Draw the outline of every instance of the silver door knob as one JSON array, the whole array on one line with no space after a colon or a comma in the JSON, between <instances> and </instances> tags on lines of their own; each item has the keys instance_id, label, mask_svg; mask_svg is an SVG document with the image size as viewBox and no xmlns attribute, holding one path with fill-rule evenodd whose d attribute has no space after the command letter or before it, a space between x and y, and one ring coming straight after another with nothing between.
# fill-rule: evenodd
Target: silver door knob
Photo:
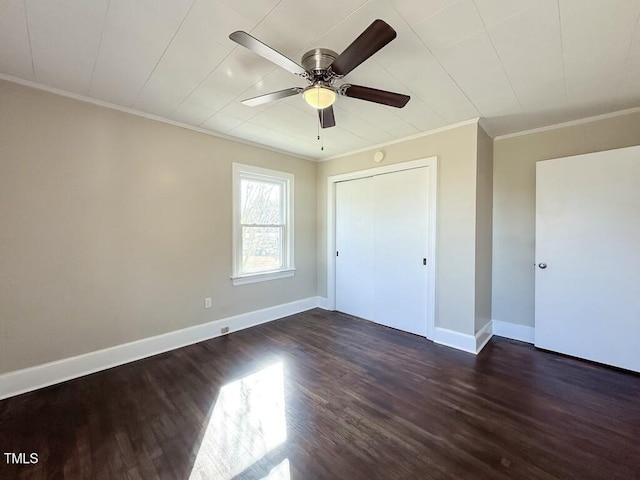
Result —
<instances>
[{"instance_id":1,"label":"silver door knob","mask_svg":"<svg viewBox=\"0 0 640 480\"><path fill-rule=\"evenodd\" d=\"M545 263L539 263L538 266L540 269L545 269L547 268L547 264Z\"/></svg>"}]
</instances>

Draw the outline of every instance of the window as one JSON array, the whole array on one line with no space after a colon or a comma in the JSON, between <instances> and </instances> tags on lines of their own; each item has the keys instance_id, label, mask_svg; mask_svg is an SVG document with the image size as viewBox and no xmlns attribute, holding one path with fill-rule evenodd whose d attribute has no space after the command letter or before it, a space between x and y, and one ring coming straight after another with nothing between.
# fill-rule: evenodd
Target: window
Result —
<instances>
[{"instance_id":1,"label":"window","mask_svg":"<svg viewBox=\"0 0 640 480\"><path fill-rule=\"evenodd\" d=\"M233 168L233 232L234 266L232 279L234 285L238 285L292 276L295 270L293 259L293 196L294 178L292 174L234 163Z\"/></svg>"}]
</instances>

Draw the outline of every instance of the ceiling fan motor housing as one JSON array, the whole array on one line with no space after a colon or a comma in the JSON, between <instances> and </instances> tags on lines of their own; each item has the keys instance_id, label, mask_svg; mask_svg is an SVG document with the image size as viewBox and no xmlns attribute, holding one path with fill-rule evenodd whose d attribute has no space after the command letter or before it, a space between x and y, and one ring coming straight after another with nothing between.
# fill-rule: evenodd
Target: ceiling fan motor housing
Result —
<instances>
[{"instance_id":1,"label":"ceiling fan motor housing","mask_svg":"<svg viewBox=\"0 0 640 480\"><path fill-rule=\"evenodd\" d=\"M309 72L312 72L316 75L322 76L338 56L338 54L332 50L321 48L317 48L307 52L302 56L301 63L303 68Z\"/></svg>"}]
</instances>

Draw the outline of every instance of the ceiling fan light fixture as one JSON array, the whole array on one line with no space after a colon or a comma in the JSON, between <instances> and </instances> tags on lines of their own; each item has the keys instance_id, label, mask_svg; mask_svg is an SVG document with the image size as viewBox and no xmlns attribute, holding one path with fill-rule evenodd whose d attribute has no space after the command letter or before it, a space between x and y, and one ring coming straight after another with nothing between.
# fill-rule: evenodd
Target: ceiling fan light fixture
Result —
<instances>
[{"instance_id":1,"label":"ceiling fan light fixture","mask_svg":"<svg viewBox=\"0 0 640 480\"><path fill-rule=\"evenodd\" d=\"M306 102L312 107L316 109L324 109L329 107L334 104L337 96L335 91L332 89L322 85L312 85L303 90L303 96Z\"/></svg>"}]
</instances>

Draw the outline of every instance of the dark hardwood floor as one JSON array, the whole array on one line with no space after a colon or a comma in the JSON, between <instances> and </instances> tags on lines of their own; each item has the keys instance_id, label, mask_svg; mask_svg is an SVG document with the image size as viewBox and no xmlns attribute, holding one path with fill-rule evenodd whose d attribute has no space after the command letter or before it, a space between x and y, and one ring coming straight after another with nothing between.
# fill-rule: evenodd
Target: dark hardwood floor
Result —
<instances>
[{"instance_id":1,"label":"dark hardwood floor","mask_svg":"<svg viewBox=\"0 0 640 480\"><path fill-rule=\"evenodd\" d=\"M283 480L320 479L640 479L640 376L537 350L530 345L495 337L477 357L343 314L314 310L0 402L0 479L40 478L45 479L155 479L256 479ZM38 453L37 465L8 465L4 452Z\"/></svg>"}]
</instances>

